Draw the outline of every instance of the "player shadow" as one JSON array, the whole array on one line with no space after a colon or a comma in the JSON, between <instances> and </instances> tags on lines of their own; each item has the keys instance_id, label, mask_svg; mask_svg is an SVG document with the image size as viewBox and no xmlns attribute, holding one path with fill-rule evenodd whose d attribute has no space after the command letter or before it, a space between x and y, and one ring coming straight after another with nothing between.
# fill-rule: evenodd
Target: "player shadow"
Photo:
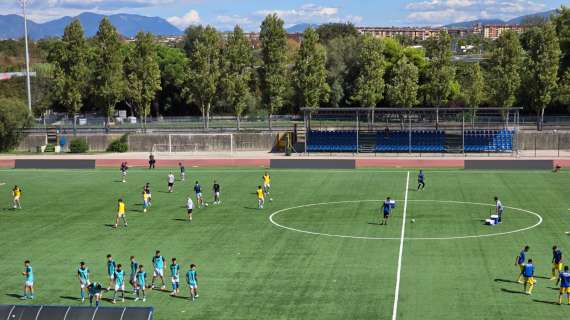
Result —
<instances>
[{"instance_id":1,"label":"player shadow","mask_svg":"<svg viewBox=\"0 0 570 320\"><path fill-rule=\"evenodd\" d=\"M549 277L539 276L535 276L535 278L540 279L551 280L551 278Z\"/></svg>"},{"instance_id":2,"label":"player shadow","mask_svg":"<svg viewBox=\"0 0 570 320\"><path fill-rule=\"evenodd\" d=\"M188 222L188 219L176 218L175 218L171 220L176 221Z\"/></svg>"},{"instance_id":3,"label":"player shadow","mask_svg":"<svg viewBox=\"0 0 570 320\"><path fill-rule=\"evenodd\" d=\"M113 224L104 224L104 226L109 228L113 228L116 226Z\"/></svg>"},{"instance_id":4,"label":"player shadow","mask_svg":"<svg viewBox=\"0 0 570 320\"><path fill-rule=\"evenodd\" d=\"M262 210L256 207L251 207L247 206L242 208L245 208L243 209L252 210Z\"/></svg>"},{"instance_id":5,"label":"player shadow","mask_svg":"<svg viewBox=\"0 0 570 320\"><path fill-rule=\"evenodd\" d=\"M369 222L366 224L371 225L383 225L381 223L377 222Z\"/></svg>"},{"instance_id":6,"label":"player shadow","mask_svg":"<svg viewBox=\"0 0 570 320\"><path fill-rule=\"evenodd\" d=\"M522 291L512 290L504 288L501 288L501 291L504 292L514 294L526 295L526 293Z\"/></svg>"},{"instance_id":7,"label":"player shadow","mask_svg":"<svg viewBox=\"0 0 570 320\"><path fill-rule=\"evenodd\" d=\"M493 280L496 282L509 283L520 284L519 282L512 280L510 280L497 278Z\"/></svg>"},{"instance_id":8,"label":"player shadow","mask_svg":"<svg viewBox=\"0 0 570 320\"><path fill-rule=\"evenodd\" d=\"M558 305L558 303L553 301L537 300L539 299L531 299L535 302L547 304L554 305Z\"/></svg>"},{"instance_id":9,"label":"player shadow","mask_svg":"<svg viewBox=\"0 0 570 320\"><path fill-rule=\"evenodd\" d=\"M81 298L69 296L60 296L60 298L74 301L80 301L81 299Z\"/></svg>"},{"instance_id":10,"label":"player shadow","mask_svg":"<svg viewBox=\"0 0 570 320\"><path fill-rule=\"evenodd\" d=\"M10 294L7 294L5 295L13 298L21 299L24 296L20 294L8 293Z\"/></svg>"},{"instance_id":11,"label":"player shadow","mask_svg":"<svg viewBox=\"0 0 570 320\"><path fill-rule=\"evenodd\" d=\"M188 300L189 300L189 297L180 295L173 296L171 295L170 297L179 299Z\"/></svg>"}]
</instances>

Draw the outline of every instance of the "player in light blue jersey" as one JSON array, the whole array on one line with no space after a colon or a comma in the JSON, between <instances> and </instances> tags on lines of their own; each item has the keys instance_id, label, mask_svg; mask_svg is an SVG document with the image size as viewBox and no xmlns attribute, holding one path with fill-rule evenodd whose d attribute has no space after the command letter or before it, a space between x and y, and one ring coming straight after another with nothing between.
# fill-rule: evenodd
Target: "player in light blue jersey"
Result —
<instances>
[{"instance_id":1,"label":"player in light blue jersey","mask_svg":"<svg viewBox=\"0 0 570 320\"><path fill-rule=\"evenodd\" d=\"M96 282L92 282L88 287L90 307L91 306L92 308L93 304L93 300L95 297L95 303L96 307L98 307L100 303L102 288L101 284Z\"/></svg>"},{"instance_id":2,"label":"player in light blue jersey","mask_svg":"<svg viewBox=\"0 0 570 320\"><path fill-rule=\"evenodd\" d=\"M557 281L557 285L560 284L559 304L561 305L562 303L562 298L564 294L566 294L568 303L570 306L570 273L569 268L568 266L564 266L564 271L563 271L559 273L559 277Z\"/></svg>"},{"instance_id":3,"label":"player in light blue jersey","mask_svg":"<svg viewBox=\"0 0 570 320\"><path fill-rule=\"evenodd\" d=\"M114 260L113 259L111 254L107 254L107 272L109 280L109 286L107 287L107 291L109 291L114 287L115 283L115 276L116 264Z\"/></svg>"},{"instance_id":4,"label":"player in light blue jersey","mask_svg":"<svg viewBox=\"0 0 570 320\"><path fill-rule=\"evenodd\" d=\"M135 258L135 256L131 256L130 259L130 273L129 282L133 288L134 289L136 289L136 272L137 274L139 264L138 263Z\"/></svg>"},{"instance_id":5,"label":"player in light blue jersey","mask_svg":"<svg viewBox=\"0 0 570 320\"><path fill-rule=\"evenodd\" d=\"M135 292L136 290L136 296L135 301L141 300L140 299L140 294L142 290L142 299L144 303L146 300L146 271L145 273L143 264L138 266L138 270L136 273L136 287Z\"/></svg>"},{"instance_id":6,"label":"player in light blue jersey","mask_svg":"<svg viewBox=\"0 0 570 320\"><path fill-rule=\"evenodd\" d=\"M199 297L197 292L198 286L198 277L195 264L191 264L190 266L190 270L187 271L186 276L187 283L189 287L190 293L190 299L193 301Z\"/></svg>"},{"instance_id":7,"label":"player in light blue jersey","mask_svg":"<svg viewBox=\"0 0 570 320\"><path fill-rule=\"evenodd\" d=\"M536 280L534 276L535 268L533 264L533 260L532 259L528 259L528 261L524 266L522 273L522 274L524 278L524 290L527 295L531 295L534 287L536 283ZM528 291L527 289L528 286Z\"/></svg>"},{"instance_id":8,"label":"player in light blue jersey","mask_svg":"<svg viewBox=\"0 0 570 320\"><path fill-rule=\"evenodd\" d=\"M29 259L24 262L25 268L24 272L22 272L22 274L25 278L24 294L21 299L33 299L34 297L34 291L33 287L34 283L34 277L33 270Z\"/></svg>"},{"instance_id":9,"label":"player in light blue jersey","mask_svg":"<svg viewBox=\"0 0 570 320\"><path fill-rule=\"evenodd\" d=\"M89 278L90 272L85 263L85 262L82 261L77 271L77 274L80 285L81 302L84 303L86 294L87 293L90 282Z\"/></svg>"},{"instance_id":10,"label":"player in light blue jersey","mask_svg":"<svg viewBox=\"0 0 570 320\"><path fill-rule=\"evenodd\" d=\"M160 254L160 250L157 250L154 257L152 259L154 270L153 276L151 284L151 289L154 289L154 284L155 280L157 277L161 279L162 283L161 290L165 290L166 288L164 278L164 270L166 267L166 263L165 258L161 255Z\"/></svg>"},{"instance_id":11,"label":"player in light blue jersey","mask_svg":"<svg viewBox=\"0 0 570 320\"><path fill-rule=\"evenodd\" d=\"M173 296L177 296L179 293L179 287L180 277L179 273L180 269L180 265L177 262L176 258L172 258L172 262L170 266L171 277L172 287L172 291L170 295Z\"/></svg>"},{"instance_id":12,"label":"player in light blue jersey","mask_svg":"<svg viewBox=\"0 0 570 320\"><path fill-rule=\"evenodd\" d=\"M115 291L114 291L112 303L115 304L116 302L116 295L118 291L121 291L122 297L122 302L126 301L125 300L125 296L124 289L125 291L124 276L124 272L122 269L122 265L118 264L114 274L115 274Z\"/></svg>"}]
</instances>

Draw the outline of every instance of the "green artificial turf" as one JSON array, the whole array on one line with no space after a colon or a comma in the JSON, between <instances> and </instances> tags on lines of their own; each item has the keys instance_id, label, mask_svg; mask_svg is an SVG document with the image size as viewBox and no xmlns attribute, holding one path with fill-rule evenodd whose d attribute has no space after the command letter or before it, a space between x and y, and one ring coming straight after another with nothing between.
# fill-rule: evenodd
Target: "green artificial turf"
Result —
<instances>
[{"instance_id":1,"label":"green artificial turf","mask_svg":"<svg viewBox=\"0 0 570 320\"><path fill-rule=\"evenodd\" d=\"M129 299L119 306L154 306L157 319L392 319L407 174L406 170L370 170L332 171L272 170L272 201L262 210L256 210L255 188L261 183L262 169L189 169L186 182L177 181L174 194L166 193L167 169L153 171L130 169L127 183L121 183L119 170L0 170L0 233L0 275L0 304L49 304L80 305L76 272L79 261L85 261L92 273L91 280L106 283L106 255L110 253L129 270L129 256L135 255L151 274L151 257L158 248L167 259L177 257L184 274L191 262L198 265L200 299L194 302L169 296L168 292L150 291L146 304ZM563 317L570 307L553 305L558 300L554 282L546 279L550 276L551 246L558 243L564 253L570 252L567 238L570 177L567 172L475 172L435 170L426 172L427 189L416 192L416 169L411 169L397 319L502 319ZM514 258L525 244L532 246L528 255L535 260L539 283L532 296L522 295L522 285L512 282L518 278ZM489 215L496 194L506 206L535 212L544 218L543 224L526 231L487 237L478 237L495 233L507 233L535 225L539 218L527 212L506 208L504 224L494 227L484 226L481 220ZM209 208L195 210L193 224L185 222L185 203L195 180L201 181ZM35 274L36 300L22 302L16 297L22 293L23 279L21 275L24 259L31 259ZM378 226L380 201L387 196L398 199L397 206L388 226ZM118 197L125 197L129 227L114 230L108 226L113 223ZM142 214L142 185L150 181L153 194L153 208ZM12 210L10 190L15 183L23 187L22 210ZM222 186L222 205L213 205L210 189L215 178ZM273 219L278 224L310 233L284 229L272 224L268 217L275 212ZM187 285L182 283L183 298L188 298ZM281 211L309 204L321 204ZM430 238L455 238L436 241Z\"/></svg>"}]
</instances>

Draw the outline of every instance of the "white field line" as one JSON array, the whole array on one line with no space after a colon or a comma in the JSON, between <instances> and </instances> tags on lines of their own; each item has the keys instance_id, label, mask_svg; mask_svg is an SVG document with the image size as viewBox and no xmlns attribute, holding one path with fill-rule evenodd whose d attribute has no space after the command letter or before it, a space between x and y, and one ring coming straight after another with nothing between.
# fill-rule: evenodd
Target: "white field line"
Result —
<instances>
[{"instance_id":1,"label":"white field line","mask_svg":"<svg viewBox=\"0 0 570 320\"><path fill-rule=\"evenodd\" d=\"M396 281L394 302L393 309L392 320L396 320L397 318L398 306L400 286L402 263L404 244L405 234L405 229L407 209L409 182L410 173L408 170L407 174L404 204L402 222L402 227L400 241L397 270Z\"/></svg>"}]
</instances>

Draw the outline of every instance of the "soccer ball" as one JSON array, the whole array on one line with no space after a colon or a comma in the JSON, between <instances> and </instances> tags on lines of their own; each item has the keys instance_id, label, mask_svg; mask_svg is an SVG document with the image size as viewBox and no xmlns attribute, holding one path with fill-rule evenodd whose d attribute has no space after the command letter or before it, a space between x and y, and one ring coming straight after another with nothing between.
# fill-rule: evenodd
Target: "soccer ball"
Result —
<instances>
[{"instance_id":1,"label":"soccer ball","mask_svg":"<svg viewBox=\"0 0 570 320\"><path fill-rule=\"evenodd\" d=\"M205 207L208 207L208 203L205 203Z\"/></svg>"},{"instance_id":2,"label":"soccer ball","mask_svg":"<svg viewBox=\"0 0 570 320\"><path fill-rule=\"evenodd\" d=\"M271 198L269 198L269 201L272 202L274 200Z\"/></svg>"},{"instance_id":3,"label":"soccer ball","mask_svg":"<svg viewBox=\"0 0 570 320\"><path fill-rule=\"evenodd\" d=\"M411 219L411 222L414 223L415 223L415 219Z\"/></svg>"}]
</instances>

